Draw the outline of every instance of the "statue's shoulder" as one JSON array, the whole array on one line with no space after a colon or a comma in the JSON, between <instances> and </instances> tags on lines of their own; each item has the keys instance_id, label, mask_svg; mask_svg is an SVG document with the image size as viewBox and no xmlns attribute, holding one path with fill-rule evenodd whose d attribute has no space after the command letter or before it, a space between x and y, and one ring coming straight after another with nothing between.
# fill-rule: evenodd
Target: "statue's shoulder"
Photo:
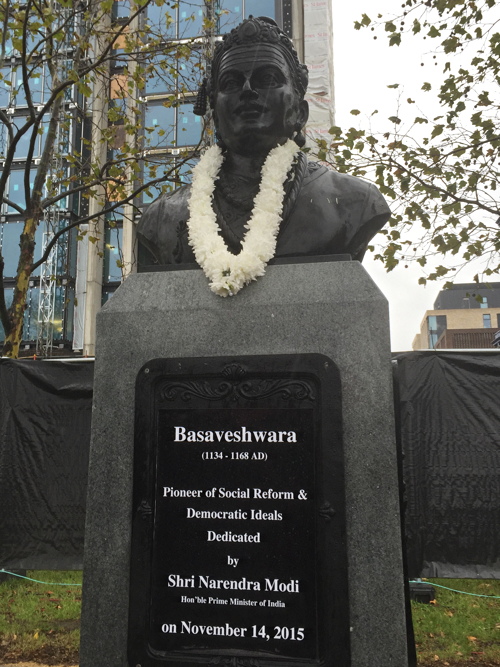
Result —
<instances>
[{"instance_id":1,"label":"statue's shoulder","mask_svg":"<svg viewBox=\"0 0 500 667\"><path fill-rule=\"evenodd\" d=\"M381 193L375 185L358 177L342 173L312 160L308 160L307 170L303 187L305 197L312 194L326 196L340 206L348 208L360 225L376 217L381 226L390 218L390 209Z\"/></svg>"},{"instance_id":2,"label":"statue's shoulder","mask_svg":"<svg viewBox=\"0 0 500 667\"><path fill-rule=\"evenodd\" d=\"M154 263L164 264L177 263L182 253L180 249L186 245L185 240L187 233L187 222L189 215L188 205L191 189L189 185L177 189L172 192L163 194L149 205L138 224L137 233L140 243L150 254L154 259ZM153 263L152 259L144 263Z\"/></svg>"},{"instance_id":3,"label":"statue's shoulder","mask_svg":"<svg viewBox=\"0 0 500 667\"><path fill-rule=\"evenodd\" d=\"M335 252L351 254L353 258L361 261L369 241L384 225L390 217L390 210L384 198L376 186L360 178L338 172L318 162L309 159L302 187L295 209L296 218L311 220L314 216L316 224L321 226L324 231L328 226L335 241Z\"/></svg>"},{"instance_id":4,"label":"statue's shoulder","mask_svg":"<svg viewBox=\"0 0 500 667\"><path fill-rule=\"evenodd\" d=\"M171 228L175 230L179 223L183 221L187 221L188 213L188 205L191 187L189 186L184 186L174 191L163 194L149 205L143 215L139 222L137 230L139 235L148 238L154 238L159 232L160 228L164 232Z\"/></svg>"},{"instance_id":5,"label":"statue's shoulder","mask_svg":"<svg viewBox=\"0 0 500 667\"><path fill-rule=\"evenodd\" d=\"M382 196L376 187L372 184L358 177L353 176L349 174L341 173L316 161L309 159L304 184L305 188L309 185L313 188L328 188L331 194L341 195L344 200L347 199L352 203L355 201L364 200L368 196L373 196L380 199L385 202Z\"/></svg>"},{"instance_id":6,"label":"statue's shoulder","mask_svg":"<svg viewBox=\"0 0 500 667\"><path fill-rule=\"evenodd\" d=\"M188 208L187 209L190 194L191 186L187 185L170 192L164 193L150 204L139 222L139 228L157 218L161 218L163 223L165 222L165 216L175 218L181 214L187 214Z\"/></svg>"}]
</instances>

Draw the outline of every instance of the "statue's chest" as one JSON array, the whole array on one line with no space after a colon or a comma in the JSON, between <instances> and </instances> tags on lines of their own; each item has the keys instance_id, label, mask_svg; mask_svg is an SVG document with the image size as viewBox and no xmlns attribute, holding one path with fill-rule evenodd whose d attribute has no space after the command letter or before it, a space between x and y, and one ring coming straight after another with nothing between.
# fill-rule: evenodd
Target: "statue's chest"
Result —
<instances>
[{"instance_id":1,"label":"statue's chest","mask_svg":"<svg viewBox=\"0 0 500 667\"><path fill-rule=\"evenodd\" d=\"M242 205L241 201L230 201L216 192L214 198L214 209L221 235L231 253L238 254L241 250L241 245L244 237L247 230L246 226L250 219L252 214L253 202L250 202L250 206L246 205Z\"/></svg>"}]
</instances>

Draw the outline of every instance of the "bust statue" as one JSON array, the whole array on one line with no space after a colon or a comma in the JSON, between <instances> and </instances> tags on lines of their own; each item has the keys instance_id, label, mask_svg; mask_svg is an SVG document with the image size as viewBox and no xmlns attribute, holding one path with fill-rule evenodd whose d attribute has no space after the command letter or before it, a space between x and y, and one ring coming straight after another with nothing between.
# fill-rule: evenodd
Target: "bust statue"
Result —
<instances>
[{"instance_id":1,"label":"bust statue","mask_svg":"<svg viewBox=\"0 0 500 667\"><path fill-rule=\"evenodd\" d=\"M138 226L138 236L144 263L188 265L198 261L220 295L232 295L244 284L262 274L268 261L274 258L345 254L360 262L370 240L390 218L389 208L376 187L360 179L336 172L308 158L300 149L306 143L302 131L308 119L308 105L304 98L308 81L307 67L301 64L291 41L271 19L250 17L226 35L216 48L204 96L209 101L215 125L217 143L194 169L192 184L160 197L148 207ZM218 274L209 266L210 262L221 265ZM259 256L260 265L253 265L253 251ZM220 287L228 275L227 285Z\"/></svg>"}]
</instances>

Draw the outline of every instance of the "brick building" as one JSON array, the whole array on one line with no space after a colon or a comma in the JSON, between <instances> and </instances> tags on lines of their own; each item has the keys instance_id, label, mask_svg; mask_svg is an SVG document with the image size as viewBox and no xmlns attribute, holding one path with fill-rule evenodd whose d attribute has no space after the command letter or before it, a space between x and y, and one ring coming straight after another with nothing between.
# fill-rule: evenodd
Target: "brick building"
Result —
<instances>
[{"instance_id":1,"label":"brick building","mask_svg":"<svg viewBox=\"0 0 500 667\"><path fill-rule=\"evenodd\" d=\"M434 303L434 309L426 311L422 321L420 331L415 337L412 346L413 350L428 349L473 349L492 348L495 333L500 327L500 283L478 284L474 283L455 284L449 289L440 291Z\"/></svg>"}]
</instances>

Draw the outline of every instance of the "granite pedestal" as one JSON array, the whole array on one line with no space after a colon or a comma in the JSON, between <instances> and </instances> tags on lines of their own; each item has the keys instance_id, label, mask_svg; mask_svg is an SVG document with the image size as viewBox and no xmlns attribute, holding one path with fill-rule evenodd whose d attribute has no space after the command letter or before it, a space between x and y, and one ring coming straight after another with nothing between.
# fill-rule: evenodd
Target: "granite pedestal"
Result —
<instances>
[{"instance_id":1,"label":"granite pedestal","mask_svg":"<svg viewBox=\"0 0 500 667\"><path fill-rule=\"evenodd\" d=\"M211 293L203 273L197 270L139 274L129 277L99 314L86 534L80 666L85 667L126 667L134 428L134 386L139 369L149 360L159 358L316 353L327 355L337 364L341 373L345 459L352 667L407 667L407 651L391 366L387 302L358 262L324 262L268 266L267 274L234 297L224 299Z\"/></svg>"}]
</instances>

